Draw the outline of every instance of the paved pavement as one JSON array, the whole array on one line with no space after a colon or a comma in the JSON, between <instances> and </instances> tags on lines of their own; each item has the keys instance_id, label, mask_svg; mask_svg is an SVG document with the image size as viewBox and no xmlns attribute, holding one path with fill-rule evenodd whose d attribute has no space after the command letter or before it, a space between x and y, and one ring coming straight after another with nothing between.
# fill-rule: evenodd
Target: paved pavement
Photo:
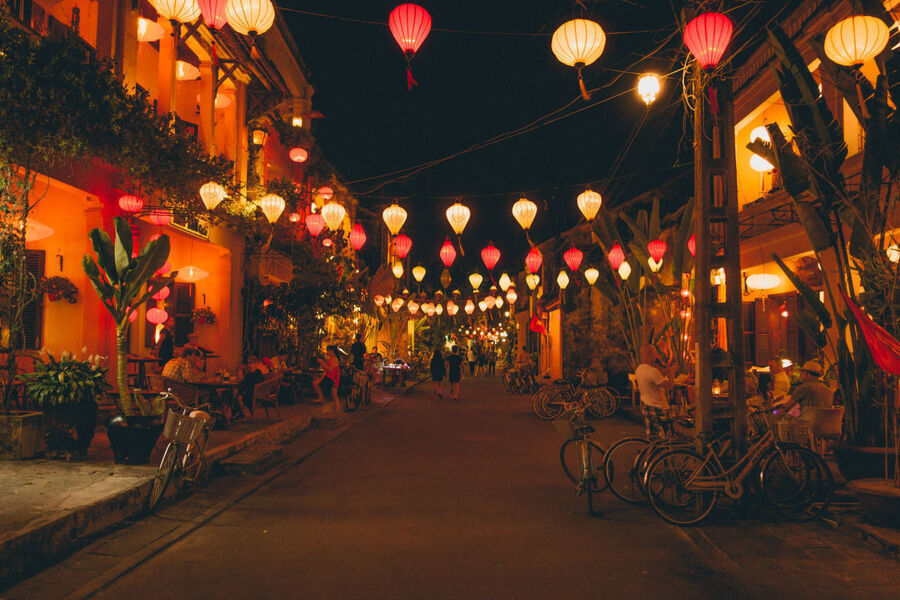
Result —
<instances>
[{"instance_id":1,"label":"paved pavement","mask_svg":"<svg viewBox=\"0 0 900 600\"><path fill-rule=\"evenodd\" d=\"M602 517L589 517L583 499L573 505L572 487L558 464L559 439L550 424L535 419L525 399L505 395L497 381L479 377L463 381L462 401L433 400L426 385L349 429L326 446L221 511L96 594L96 598L370 598L819 598L900 598L896 562L871 551L855 539L820 525L773 522L764 514L740 520L730 511L720 512L711 524L685 531L662 522L646 508L627 506L608 494L601 499ZM7 598L61 597L50 584L80 570L102 569L102 553L72 556L43 587L32 580L6 593ZM607 444L635 426L615 418L599 425L598 438Z\"/></svg>"}]
</instances>

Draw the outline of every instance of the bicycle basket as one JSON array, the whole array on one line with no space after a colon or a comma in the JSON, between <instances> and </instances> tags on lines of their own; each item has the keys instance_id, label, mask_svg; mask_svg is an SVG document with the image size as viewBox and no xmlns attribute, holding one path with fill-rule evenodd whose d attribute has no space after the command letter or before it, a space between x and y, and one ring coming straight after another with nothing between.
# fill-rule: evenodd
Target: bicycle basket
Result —
<instances>
[{"instance_id":1,"label":"bicycle basket","mask_svg":"<svg viewBox=\"0 0 900 600\"><path fill-rule=\"evenodd\" d=\"M764 411L760 411L748 414L749 433L751 437L755 437L760 436L770 430L770 422L771 416Z\"/></svg>"},{"instance_id":2,"label":"bicycle basket","mask_svg":"<svg viewBox=\"0 0 900 600\"><path fill-rule=\"evenodd\" d=\"M576 437L576 428L583 424L574 411L568 411L552 421L554 427L564 440L572 439Z\"/></svg>"},{"instance_id":3,"label":"bicycle basket","mask_svg":"<svg viewBox=\"0 0 900 600\"><path fill-rule=\"evenodd\" d=\"M184 443L189 443L194 440L206 424L203 420L180 414L170 409L167 416L163 434L169 441Z\"/></svg>"},{"instance_id":4,"label":"bicycle basket","mask_svg":"<svg viewBox=\"0 0 900 600\"><path fill-rule=\"evenodd\" d=\"M795 443L804 445L808 444L810 433L809 422L794 418L784 418L776 422L775 427L776 436L781 442L788 443Z\"/></svg>"}]
</instances>

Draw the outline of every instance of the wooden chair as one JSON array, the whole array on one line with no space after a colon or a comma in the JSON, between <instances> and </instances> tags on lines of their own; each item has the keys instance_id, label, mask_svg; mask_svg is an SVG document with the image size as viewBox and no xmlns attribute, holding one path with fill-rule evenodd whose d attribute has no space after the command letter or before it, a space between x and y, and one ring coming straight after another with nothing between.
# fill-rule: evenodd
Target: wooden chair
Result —
<instances>
[{"instance_id":1,"label":"wooden chair","mask_svg":"<svg viewBox=\"0 0 900 600\"><path fill-rule=\"evenodd\" d=\"M150 391L157 392L162 392L167 389L163 379L162 375L156 374L147 374L146 377Z\"/></svg>"},{"instance_id":2,"label":"wooden chair","mask_svg":"<svg viewBox=\"0 0 900 600\"><path fill-rule=\"evenodd\" d=\"M279 420L281 420L278 398L278 392L281 384L282 376L280 373L269 373L263 381L254 386L252 397L250 404L250 420L253 421L254 410L257 405L262 407L265 411L267 421L269 417L268 408L273 407Z\"/></svg>"},{"instance_id":3,"label":"wooden chair","mask_svg":"<svg viewBox=\"0 0 900 600\"><path fill-rule=\"evenodd\" d=\"M166 378L162 378L163 386L163 390L171 389L174 394L180 403L188 407L193 408L199 407L199 394L200 390L195 386L189 384L176 381Z\"/></svg>"},{"instance_id":4,"label":"wooden chair","mask_svg":"<svg viewBox=\"0 0 900 600\"><path fill-rule=\"evenodd\" d=\"M842 422L845 409L843 406L830 408L808 407L802 412L802 418L809 422L811 447L824 457L827 440L838 440L842 435Z\"/></svg>"}]
</instances>

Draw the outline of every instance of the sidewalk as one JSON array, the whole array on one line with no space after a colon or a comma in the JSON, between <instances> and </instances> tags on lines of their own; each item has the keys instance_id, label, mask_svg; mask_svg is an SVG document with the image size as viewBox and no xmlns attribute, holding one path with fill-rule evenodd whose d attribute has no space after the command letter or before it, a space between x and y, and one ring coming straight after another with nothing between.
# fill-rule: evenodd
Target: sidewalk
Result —
<instances>
[{"instance_id":1,"label":"sidewalk","mask_svg":"<svg viewBox=\"0 0 900 600\"><path fill-rule=\"evenodd\" d=\"M147 466L115 465L105 432L98 430L86 460L68 463L60 460L40 459L21 461L0 461L0 565L0 590L21 574L34 571L36 566L43 566L87 539L143 511L164 445L161 439ZM227 458L251 446L284 443L312 426L315 420L328 419L321 404L300 404L281 407L281 421L270 411L270 421L258 416L253 423L237 423L227 430L211 432L207 456L211 469ZM417 384L413 381L406 389L375 390L372 406L378 409Z\"/></svg>"}]
</instances>

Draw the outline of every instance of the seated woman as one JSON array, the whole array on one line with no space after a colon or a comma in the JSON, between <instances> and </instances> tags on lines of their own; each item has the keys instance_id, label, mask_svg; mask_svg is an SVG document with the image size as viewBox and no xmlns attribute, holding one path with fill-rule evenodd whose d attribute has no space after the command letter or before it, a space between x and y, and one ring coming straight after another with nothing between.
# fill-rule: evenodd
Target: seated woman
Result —
<instances>
[{"instance_id":1,"label":"seated woman","mask_svg":"<svg viewBox=\"0 0 900 600\"><path fill-rule=\"evenodd\" d=\"M340 380L340 365L337 353L337 346L333 345L329 345L324 358L318 358L319 365L324 371L324 375L313 382L314 387L318 395L320 403L325 401L325 394L329 394L334 403L334 414L341 413L340 401L338 395L338 388Z\"/></svg>"},{"instance_id":2,"label":"seated woman","mask_svg":"<svg viewBox=\"0 0 900 600\"><path fill-rule=\"evenodd\" d=\"M238 396L241 400L235 404L240 413L236 420L240 420L246 417L247 411L252 411L253 392L256 385L264 380L266 374L270 372L268 368L258 357L252 355L247 357L247 363L243 368L243 378L237 389Z\"/></svg>"}]
</instances>

